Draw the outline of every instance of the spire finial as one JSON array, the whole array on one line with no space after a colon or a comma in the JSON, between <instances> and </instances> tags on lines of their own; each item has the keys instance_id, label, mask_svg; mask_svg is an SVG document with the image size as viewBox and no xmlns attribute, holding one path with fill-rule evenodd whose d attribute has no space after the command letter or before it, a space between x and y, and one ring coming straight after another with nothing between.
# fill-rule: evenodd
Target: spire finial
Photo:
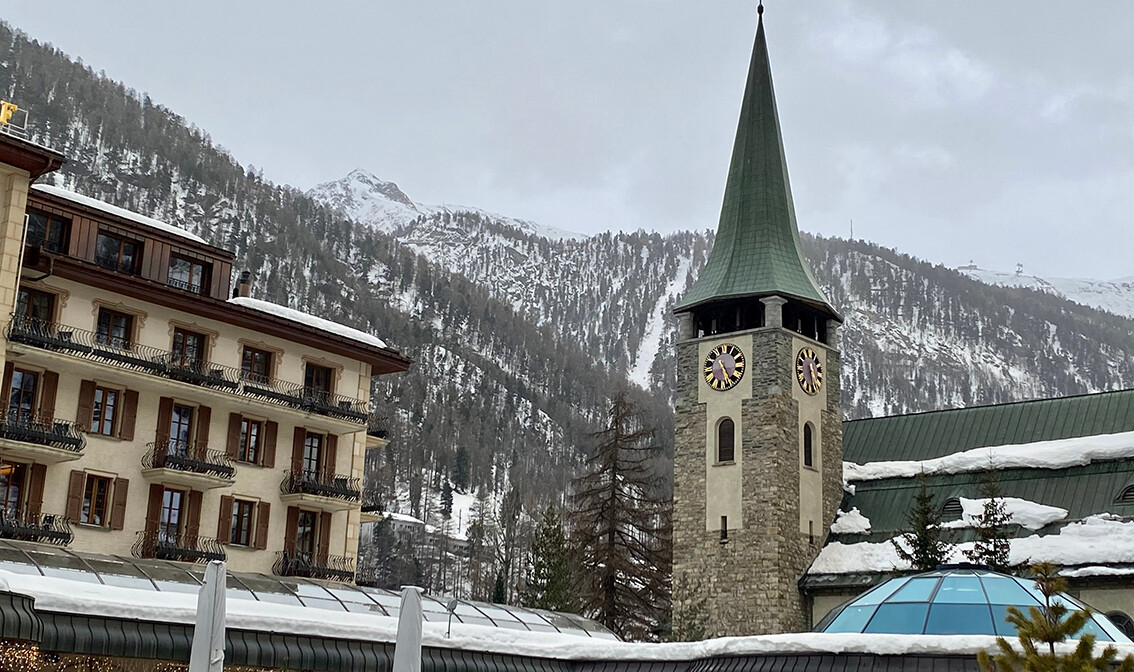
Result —
<instances>
[{"instance_id":1,"label":"spire finial","mask_svg":"<svg viewBox=\"0 0 1134 672\"><path fill-rule=\"evenodd\" d=\"M762 0L758 3L758 15L762 16L764 10Z\"/></svg>"}]
</instances>

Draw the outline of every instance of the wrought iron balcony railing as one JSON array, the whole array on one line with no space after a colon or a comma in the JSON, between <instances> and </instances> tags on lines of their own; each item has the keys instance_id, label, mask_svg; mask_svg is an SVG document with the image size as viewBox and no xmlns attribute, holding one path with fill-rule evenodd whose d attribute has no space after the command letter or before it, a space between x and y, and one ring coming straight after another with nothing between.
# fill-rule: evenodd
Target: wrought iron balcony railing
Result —
<instances>
[{"instance_id":1,"label":"wrought iron balcony railing","mask_svg":"<svg viewBox=\"0 0 1134 672\"><path fill-rule=\"evenodd\" d=\"M328 554L280 551L273 566L273 572L279 576L285 576L345 581L353 581L355 574L355 559L351 557L330 555Z\"/></svg>"},{"instance_id":2,"label":"wrought iron balcony railing","mask_svg":"<svg viewBox=\"0 0 1134 672\"><path fill-rule=\"evenodd\" d=\"M203 289L203 284L180 279L173 278L169 278L167 282L168 286L190 292L196 294L201 294Z\"/></svg>"},{"instance_id":3,"label":"wrought iron balcony railing","mask_svg":"<svg viewBox=\"0 0 1134 672\"><path fill-rule=\"evenodd\" d=\"M68 519L63 515L31 513L24 511L13 511L0 509L0 538L52 544L62 546L69 545L73 540L73 533Z\"/></svg>"},{"instance_id":4,"label":"wrought iron balcony railing","mask_svg":"<svg viewBox=\"0 0 1134 672\"><path fill-rule=\"evenodd\" d=\"M137 533L137 537L132 549L132 554L138 558L149 558L184 562L205 563L214 560L226 560L226 555L223 547L216 539L189 535L181 532L175 533L160 531L143 531Z\"/></svg>"},{"instance_id":5,"label":"wrought iron balcony railing","mask_svg":"<svg viewBox=\"0 0 1134 672\"><path fill-rule=\"evenodd\" d=\"M389 435L389 421L385 416L371 415L368 420L367 429L367 435L381 439L386 439Z\"/></svg>"},{"instance_id":6,"label":"wrought iron balcony railing","mask_svg":"<svg viewBox=\"0 0 1134 672\"><path fill-rule=\"evenodd\" d=\"M50 416L41 416L16 408L0 409L0 437L15 441L53 447L79 453L85 448L85 439L73 423L61 420L57 420Z\"/></svg>"},{"instance_id":7,"label":"wrought iron balcony railing","mask_svg":"<svg viewBox=\"0 0 1134 672\"><path fill-rule=\"evenodd\" d=\"M51 237L47 236L45 231L35 231L29 230L24 244L31 246L41 246L43 249L53 253L65 253L67 250L67 240L57 237Z\"/></svg>"},{"instance_id":8,"label":"wrought iron balcony railing","mask_svg":"<svg viewBox=\"0 0 1134 672\"><path fill-rule=\"evenodd\" d=\"M349 501L361 501L361 490L360 479L347 476L319 471L309 471L300 469L287 471L280 487L282 494L310 494L341 499Z\"/></svg>"},{"instance_id":9,"label":"wrought iron balcony railing","mask_svg":"<svg viewBox=\"0 0 1134 672\"><path fill-rule=\"evenodd\" d=\"M14 316L8 327L8 339L14 342L103 362L153 375L238 394L325 416L339 418L358 423L368 422L368 410L361 400L245 372L240 369L195 359L182 354L138 344L110 334L87 331L23 316Z\"/></svg>"},{"instance_id":10,"label":"wrought iron balcony railing","mask_svg":"<svg viewBox=\"0 0 1134 672\"><path fill-rule=\"evenodd\" d=\"M95 260L98 265L104 268L134 275L138 273L136 261L130 260L123 260L118 257L96 255Z\"/></svg>"},{"instance_id":11,"label":"wrought iron balcony railing","mask_svg":"<svg viewBox=\"0 0 1134 672\"><path fill-rule=\"evenodd\" d=\"M143 468L165 468L229 479L235 477L235 468L232 461L224 451L208 450L207 444L160 438L158 441L147 444L148 450L142 458Z\"/></svg>"}]
</instances>

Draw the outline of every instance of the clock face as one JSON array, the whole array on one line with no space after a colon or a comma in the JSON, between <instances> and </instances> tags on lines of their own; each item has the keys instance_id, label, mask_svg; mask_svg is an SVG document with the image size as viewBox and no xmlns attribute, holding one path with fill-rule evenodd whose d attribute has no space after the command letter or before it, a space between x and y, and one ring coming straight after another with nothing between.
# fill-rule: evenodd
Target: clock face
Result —
<instances>
[{"instance_id":1,"label":"clock face","mask_svg":"<svg viewBox=\"0 0 1134 672\"><path fill-rule=\"evenodd\" d=\"M804 347L798 352L796 360L796 374L799 385L808 395L816 395L822 387L823 373L823 368L817 353L809 347Z\"/></svg>"},{"instance_id":2,"label":"clock face","mask_svg":"<svg viewBox=\"0 0 1134 672\"><path fill-rule=\"evenodd\" d=\"M705 359L703 371L704 377L709 386L718 391L728 390L735 386L743 377L745 366L744 355L738 346L725 343L714 348Z\"/></svg>"}]
</instances>

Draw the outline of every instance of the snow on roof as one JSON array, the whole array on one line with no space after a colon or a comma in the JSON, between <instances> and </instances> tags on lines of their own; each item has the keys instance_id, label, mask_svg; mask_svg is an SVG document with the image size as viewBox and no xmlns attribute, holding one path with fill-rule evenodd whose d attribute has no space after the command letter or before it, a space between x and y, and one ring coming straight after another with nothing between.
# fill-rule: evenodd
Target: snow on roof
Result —
<instances>
[{"instance_id":1,"label":"snow on roof","mask_svg":"<svg viewBox=\"0 0 1134 672\"><path fill-rule=\"evenodd\" d=\"M871 526L870 520L862 514L856 506L848 512L843 510L838 511L836 520L830 527L831 532L837 534L866 534L870 532Z\"/></svg>"},{"instance_id":2,"label":"snow on roof","mask_svg":"<svg viewBox=\"0 0 1134 672\"><path fill-rule=\"evenodd\" d=\"M1016 565L1050 562L1062 566L1120 564L1134 563L1134 521L1126 521L1110 514L1100 514L1064 526L1057 534L1039 535L1010 539L1009 564ZM833 542L824 547L808 572L812 574L843 574L876 573L910 569L910 564L899 557L892 543L888 540L881 542L863 542L848 544ZM972 548L975 542L966 542L957 545L950 560L962 559L964 551Z\"/></svg>"},{"instance_id":3,"label":"snow on roof","mask_svg":"<svg viewBox=\"0 0 1134 672\"><path fill-rule=\"evenodd\" d=\"M310 327L378 348L387 349L386 343L379 338L368 333L284 306L248 297L233 297L227 301L233 304L286 319Z\"/></svg>"},{"instance_id":4,"label":"snow on roof","mask_svg":"<svg viewBox=\"0 0 1134 672\"><path fill-rule=\"evenodd\" d=\"M86 196L56 186L44 184L33 184L30 189L48 194L97 210L152 228L199 243L206 243L204 239L180 227Z\"/></svg>"},{"instance_id":5,"label":"snow on roof","mask_svg":"<svg viewBox=\"0 0 1134 672\"><path fill-rule=\"evenodd\" d=\"M1068 510L1013 497L998 498L1004 505L1004 510L1013 523L1030 530L1037 530L1049 524L1066 518ZM945 523L941 526L948 528L966 528L976 526L978 517L983 513L985 505L990 499L972 499L961 497L959 499L963 512L961 519Z\"/></svg>"},{"instance_id":6,"label":"snow on roof","mask_svg":"<svg viewBox=\"0 0 1134 672\"><path fill-rule=\"evenodd\" d=\"M446 637L447 624L443 621L423 622L423 645L433 647L568 660L682 661L730 655L813 653L863 653L881 655L924 654L970 654L995 647L995 638L990 636L803 633L717 639L683 643L630 643L549 632L531 632L453 622L451 637ZM6 582L10 591L34 597L36 610L129 619L192 624L195 620L196 594L167 591L155 592L37 575L0 572L0 581ZM272 603L270 610L259 601L230 597L226 601L226 627L238 629L384 642L395 642L399 620L392 617L362 612L342 612ZM1134 646L1118 644L1120 655L1134 651ZM1061 651L1074 645L1063 644Z\"/></svg>"},{"instance_id":7,"label":"snow on roof","mask_svg":"<svg viewBox=\"0 0 1134 672\"><path fill-rule=\"evenodd\" d=\"M425 525L424 521L409 515L391 512L384 513L384 518L397 522L402 522L420 525Z\"/></svg>"},{"instance_id":8,"label":"snow on roof","mask_svg":"<svg viewBox=\"0 0 1134 672\"><path fill-rule=\"evenodd\" d=\"M923 461L879 461L863 465L844 461L844 476L847 481L863 481L890 478L906 478L924 474L951 474L1017 467L1059 469L1102 461L1134 457L1134 431L1019 444L982 447Z\"/></svg>"}]
</instances>

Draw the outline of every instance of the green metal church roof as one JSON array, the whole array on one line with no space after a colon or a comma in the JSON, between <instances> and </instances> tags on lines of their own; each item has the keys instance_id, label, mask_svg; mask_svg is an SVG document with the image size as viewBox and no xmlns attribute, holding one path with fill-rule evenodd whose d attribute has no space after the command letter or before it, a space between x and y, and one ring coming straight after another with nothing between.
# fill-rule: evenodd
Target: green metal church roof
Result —
<instances>
[{"instance_id":1,"label":"green metal church roof","mask_svg":"<svg viewBox=\"0 0 1134 672\"><path fill-rule=\"evenodd\" d=\"M906 460L925 460L976 448L1134 431L1134 389L1121 391L920 413L843 422L843 447L845 460L861 464L879 461Z\"/></svg>"},{"instance_id":2,"label":"green metal church roof","mask_svg":"<svg viewBox=\"0 0 1134 672\"><path fill-rule=\"evenodd\" d=\"M765 36L761 17L757 32L715 243L709 259L696 281L678 305L677 311L685 311L702 304L725 299L774 295L789 296L813 304L837 316L808 268L801 249L775 100Z\"/></svg>"}]
</instances>

